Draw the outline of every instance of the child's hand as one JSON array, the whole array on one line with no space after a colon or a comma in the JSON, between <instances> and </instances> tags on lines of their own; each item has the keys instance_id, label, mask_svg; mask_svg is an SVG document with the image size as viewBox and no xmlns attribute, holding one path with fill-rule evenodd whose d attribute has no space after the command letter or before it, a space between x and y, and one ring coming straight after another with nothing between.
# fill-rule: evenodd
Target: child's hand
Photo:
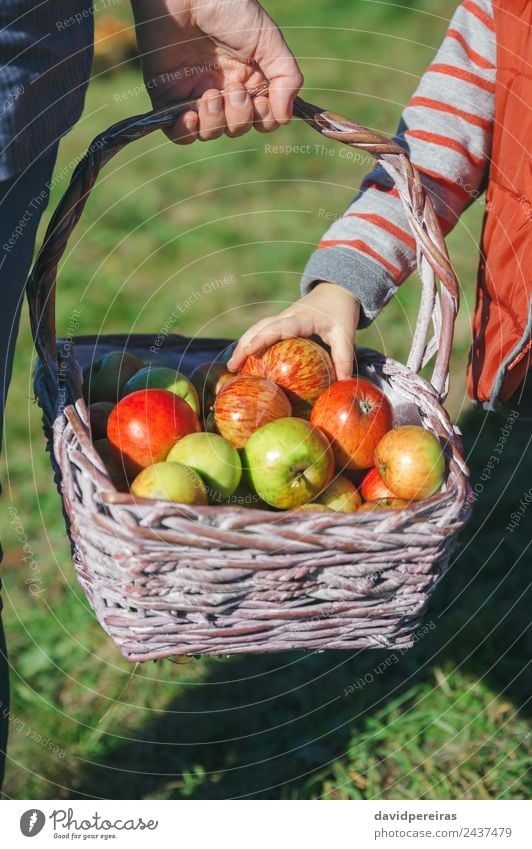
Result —
<instances>
[{"instance_id":1,"label":"child's hand","mask_svg":"<svg viewBox=\"0 0 532 849\"><path fill-rule=\"evenodd\" d=\"M316 333L329 346L338 379L347 379L352 377L354 353L354 338L359 319L360 305L353 295L341 286L326 282L320 282L307 294L277 316L262 319L244 333L227 364L229 370L236 371L241 367L246 357L260 352L278 340L297 336L306 337Z\"/></svg>"}]
</instances>

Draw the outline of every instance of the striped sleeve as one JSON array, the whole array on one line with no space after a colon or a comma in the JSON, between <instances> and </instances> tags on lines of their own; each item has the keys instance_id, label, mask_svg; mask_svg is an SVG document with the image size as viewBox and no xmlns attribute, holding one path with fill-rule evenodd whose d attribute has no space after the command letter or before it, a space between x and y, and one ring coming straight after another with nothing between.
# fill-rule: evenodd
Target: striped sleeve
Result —
<instances>
[{"instance_id":1,"label":"striped sleeve","mask_svg":"<svg viewBox=\"0 0 532 849\"><path fill-rule=\"evenodd\" d=\"M409 152L434 203L444 234L450 231L466 207L482 192L486 182L491 148L495 82L496 44L491 0L463 0L453 17L443 43L403 113L395 139ZM336 283L350 290L362 304L360 327L366 326L374 318L416 266L415 244L398 194L383 169L377 166L364 179L359 193L344 215L331 225L307 263L301 282L302 293L308 292L317 281L324 280Z\"/></svg>"}]
</instances>

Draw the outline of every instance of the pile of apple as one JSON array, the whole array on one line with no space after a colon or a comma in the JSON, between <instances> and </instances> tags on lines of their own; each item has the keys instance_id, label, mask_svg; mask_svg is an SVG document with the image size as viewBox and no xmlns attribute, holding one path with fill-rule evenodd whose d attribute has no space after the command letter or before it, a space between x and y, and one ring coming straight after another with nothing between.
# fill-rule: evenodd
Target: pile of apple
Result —
<instances>
[{"instance_id":1,"label":"pile of apple","mask_svg":"<svg viewBox=\"0 0 532 849\"><path fill-rule=\"evenodd\" d=\"M445 478L445 460L439 441L424 427L408 425L394 427L393 408L383 392L370 380L359 377L337 381L328 351L307 338L290 338L275 343L260 356L249 356L238 374L231 374L221 362L202 363L188 377L172 369L148 363L125 351L106 354L84 372L83 392L89 407L91 436L116 488L138 496L195 505L218 504L266 508L352 512L359 510L400 508L438 492Z\"/></svg>"}]
</instances>

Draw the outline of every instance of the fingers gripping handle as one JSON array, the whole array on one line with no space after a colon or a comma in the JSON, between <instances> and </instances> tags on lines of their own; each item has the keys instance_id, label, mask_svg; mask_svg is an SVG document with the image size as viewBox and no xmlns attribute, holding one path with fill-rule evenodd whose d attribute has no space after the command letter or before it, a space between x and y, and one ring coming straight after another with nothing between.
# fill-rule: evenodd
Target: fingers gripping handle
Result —
<instances>
[{"instance_id":1,"label":"fingers gripping handle","mask_svg":"<svg viewBox=\"0 0 532 849\"><path fill-rule=\"evenodd\" d=\"M415 372L419 371L432 351L437 350L432 383L439 397L445 398L455 318L458 307L458 282L451 266L443 237L431 202L405 151L395 142L343 117L323 110L297 97L294 102L294 113L322 135L368 152L376 158L395 181L418 247L418 263L423 287L420 307L408 364ZM154 131L171 127L183 112L199 107L197 101L185 101L163 109L131 117L115 124L95 138L73 173L69 186L50 220L43 243L29 278L27 288L31 327L37 352L42 362L50 390L57 389L58 373L55 314L55 288L58 266L72 232L82 214L87 199L101 169L120 150L128 144ZM266 83L250 91L251 96L256 96L268 90ZM429 343L428 338L431 318L435 328L435 338ZM440 306L436 282L437 277L441 281Z\"/></svg>"}]
</instances>

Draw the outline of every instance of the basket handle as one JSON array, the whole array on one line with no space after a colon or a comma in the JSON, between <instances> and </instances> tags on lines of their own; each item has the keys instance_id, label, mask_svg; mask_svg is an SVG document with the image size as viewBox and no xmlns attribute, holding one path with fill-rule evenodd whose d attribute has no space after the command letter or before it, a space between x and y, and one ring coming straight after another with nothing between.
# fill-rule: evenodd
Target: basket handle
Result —
<instances>
[{"instance_id":1,"label":"basket handle","mask_svg":"<svg viewBox=\"0 0 532 849\"><path fill-rule=\"evenodd\" d=\"M420 306L407 365L416 373L436 355L431 382L439 399L443 400L447 393L449 366L455 320L459 302L459 285L450 262L444 239L431 201L405 151L397 143L346 118L324 110L296 96L293 108L294 114L324 136L370 153L394 180L405 209L417 246L417 258L422 287ZM197 101L186 101L120 121L96 137L73 172L70 183L49 223L44 240L28 280L27 289L31 328L36 349L43 366L43 377L53 398L58 393L58 368L55 317L55 287L58 265L71 234L82 213L89 194L102 167L120 150L128 144L154 131L172 126L180 114L198 105ZM267 83L250 90L251 97L267 91ZM434 326L434 336L428 340L431 319Z\"/></svg>"}]
</instances>

